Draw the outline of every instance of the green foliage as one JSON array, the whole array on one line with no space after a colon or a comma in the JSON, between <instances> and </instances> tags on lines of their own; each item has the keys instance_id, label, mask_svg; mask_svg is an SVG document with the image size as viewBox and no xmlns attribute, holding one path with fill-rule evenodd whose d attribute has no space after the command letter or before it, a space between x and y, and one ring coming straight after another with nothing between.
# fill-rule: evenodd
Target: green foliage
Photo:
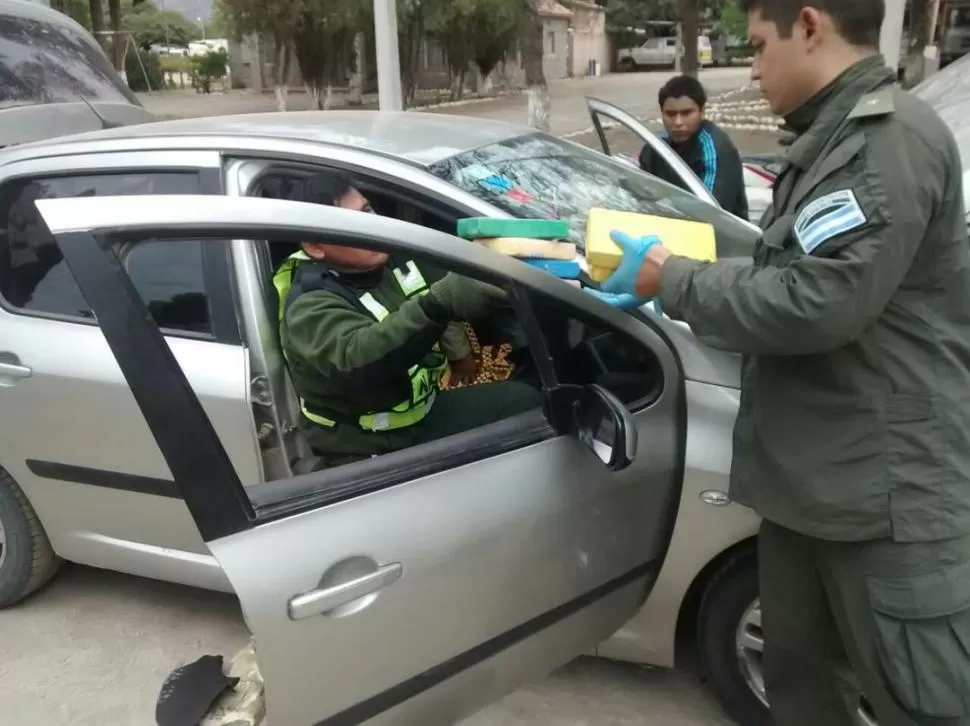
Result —
<instances>
[{"instance_id":1,"label":"green foliage","mask_svg":"<svg viewBox=\"0 0 970 726\"><path fill-rule=\"evenodd\" d=\"M305 83L318 92L325 86L335 84L341 80L337 75L351 66L354 52L353 45L355 35L363 28L367 18L361 3L356 0L293 0L300 8L292 35L293 49Z\"/></svg>"},{"instance_id":2,"label":"green foliage","mask_svg":"<svg viewBox=\"0 0 970 726\"><path fill-rule=\"evenodd\" d=\"M153 45L187 46L190 42L201 38L201 27L185 18L181 13L173 11L162 11L150 0L144 0L136 6L123 10L122 24L125 29L132 31L135 43L139 46L146 49Z\"/></svg>"},{"instance_id":3,"label":"green foliage","mask_svg":"<svg viewBox=\"0 0 970 726\"><path fill-rule=\"evenodd\" d=\"M125 67L128 85L134 91L142 91L159 90L164 88L164 76L159 54L141 49L136 52L129 51L125 60Z\"/></svg>"},{"instance_id":4,"label":"green foliage","mask_svg":"<svg viewBox=\"0 0 970 726\"><path fill-rule=\"evenodd\" d=\"M195 83L204 93L210 93L212 81L224 78L228 72L228 54L225 49L220 48L192 58L195 71L194 75Z\"/></svg>"},{"instance_id":5,"label":"green foliage","mask_svg":"<svg viewBox=\"0 0 970 726\"><path fill-rule=\"evenodd\" d=\"M720 25L729 36L736 38L745 39L747 36L747 15L740 10L740 6L735 2L728 1L725 5L720 14Z\"/></svg>"}]
</instances>

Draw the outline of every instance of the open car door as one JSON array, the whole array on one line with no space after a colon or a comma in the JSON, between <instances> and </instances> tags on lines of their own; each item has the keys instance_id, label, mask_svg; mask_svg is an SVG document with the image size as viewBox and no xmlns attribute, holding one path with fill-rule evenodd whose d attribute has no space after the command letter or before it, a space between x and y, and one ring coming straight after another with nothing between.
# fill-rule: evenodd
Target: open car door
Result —
<instances>
[{"instance_id":1,"label":"open car door","mask_svg":"<svg viewBox=\"0 0 970 726\"><path fill-rule=\"evenodd\" d=\"M537 269L459 239L400 221L328 207L260 198L179 196L40 200L36 204L86 298L203 537L239 596L265 681L269 721L287 726L370 724L429 726L451 724L597 645L637 612L649 592L666 555L679 502L686 428L683 382L677 359L652 324L613 309ZM115 254L116 243L178 242L181 238L224 240L324 241L401 253L504 286L533 349L545 398L543 408L463 434L361 462L243 488L206 414ZM621 335L650 357L657 377L649 397L627 408L603 387L561 384L532 299L610 331L598 352L609 357L609 334Z\"/></svg>"},{"instance_id":2,"label":"open car door","mask_svg":"<svg viewBox=\"0 0 970 726\"><path fill-rule=\"evenodd\" d=\"M589 96L586 101L593 124L604 152L609 156L613 155L606 132L607 128L617 124L625 127L651 147L683 180L686 188L700 198L715 206L720 207L716 199L692 170L666 143L629 113L610 103Z\"/></svg>"}]
</instances>

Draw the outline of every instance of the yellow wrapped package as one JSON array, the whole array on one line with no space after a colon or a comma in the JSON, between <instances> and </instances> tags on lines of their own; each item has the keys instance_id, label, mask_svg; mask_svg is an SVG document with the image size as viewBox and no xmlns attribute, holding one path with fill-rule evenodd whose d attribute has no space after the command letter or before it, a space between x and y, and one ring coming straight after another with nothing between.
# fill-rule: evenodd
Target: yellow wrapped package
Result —
<instances>
[{"instance_id":1,"label":"yellow wrapped package","mask_svg":"<svg viewBox=\"0 0 970 726\"><path fill-rule=\"evenodd\" d=\"M586 229L585 255L589 268L589 277L598 282L605 280L619 265L622 255L620 248L611 239L611 231L618 230L634 237L656 235L673 254L700 260L714 261L716 257L716 241L714 228L712 224L652 215L610 210L602 208L590 208Z\"/></svg>"}]
</instances>

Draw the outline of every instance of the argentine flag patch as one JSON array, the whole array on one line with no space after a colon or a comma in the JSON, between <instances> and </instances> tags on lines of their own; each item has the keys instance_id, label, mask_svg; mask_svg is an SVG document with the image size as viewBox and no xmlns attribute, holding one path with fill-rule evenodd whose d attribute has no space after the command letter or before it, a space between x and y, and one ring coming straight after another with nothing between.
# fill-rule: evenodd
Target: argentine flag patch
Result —
<instances>
[{"instance_id":1,"label":"argentine flag patch","mask_svg":"<svg viewBox=\"0 0 970 726\"><path fill-rule=\"evenodd\" d=\"M798 216L794 225L795 236L806 255L810 254L823 243L833 238L858 228L866 223L867 219L852 190L846 189L831 193L817 199L807 206Z\"/></svg>"}]
</instances>

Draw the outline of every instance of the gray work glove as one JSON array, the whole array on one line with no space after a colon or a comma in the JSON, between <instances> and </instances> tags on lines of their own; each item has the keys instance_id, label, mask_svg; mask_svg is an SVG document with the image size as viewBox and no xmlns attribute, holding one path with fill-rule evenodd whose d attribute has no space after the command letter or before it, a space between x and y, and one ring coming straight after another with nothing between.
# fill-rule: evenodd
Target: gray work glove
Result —
<instances>
[{"instance_id":1,"label":"gray work glove","mask_svg":"<svg viewBox=\"0 0 970 726\"><path fill-rule=\"evenodd\" d=\"M505 291L493 285L452 273L448 273L444 278L430 285L430 295L447 313L450 320L469 320L486 315L494 304L508 300Z\"/></svg>"}]
</instances>

